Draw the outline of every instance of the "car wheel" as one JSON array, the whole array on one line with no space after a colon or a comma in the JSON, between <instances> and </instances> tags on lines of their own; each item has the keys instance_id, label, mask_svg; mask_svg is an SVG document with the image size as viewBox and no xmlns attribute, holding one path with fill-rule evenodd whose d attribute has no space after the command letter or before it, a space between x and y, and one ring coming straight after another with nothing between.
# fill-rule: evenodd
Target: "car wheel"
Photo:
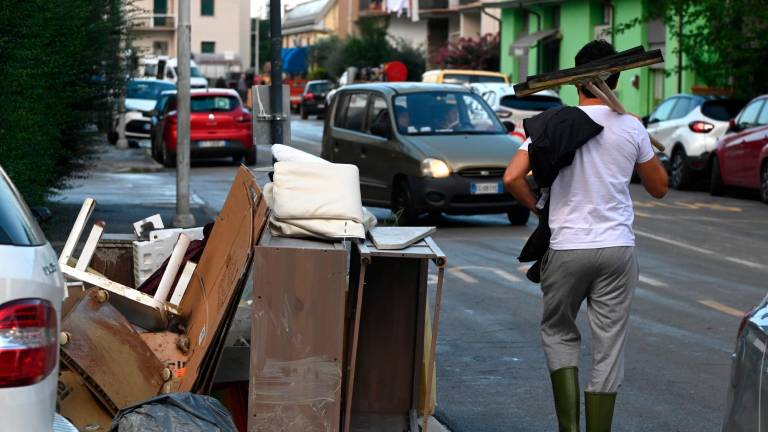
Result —
<instances>
[{"instance_id":1,"label":"car wheel","mask_svg":"<svg viewBox=\"0 0 768 432\"><path fill-rule=\"evenodd\" d=\"M397 225L412 225L416 223L418 219L418 213L415 207L410 187L407 181L402 178L396 185L393 199L392 210L394 212Z\"/></svg>"},{"instance_id":2,"label":"car wheel","mask_svg":"<svg viewBox=\"0 0 768 432\"><path fill-rule=\"evenodd\" d=\"M710 179L709 190L711 195L716 196L722 196L725 191L725 186L723 182L718 158L715 156L712 160L710 171Z\"/></svg>"},{"instance_id":3,"label":"car wheel","mask_svg":"<svg viewBox=\"0 0 768 432\"><path fill-rule=\"evenodd\" d=\"M115 131L110 131L107 133L107 137L109 144L113 145L117 145L116 144L118 140L118 133Z\"/></svg>"},{"instance_id":4,"label":"car wheel","mask_svg":"<svg viewBox=\"0 0 768 432\"><path fill-rule=\"evenodd\" d=\"M671 174L669 178L669 184L672 188L681 190L688 187L690 178L690 170L688 166L687 157L684 149L680 148L673 152L672 159L672 165Z\"/></svg>"},{"instance_id":5,"label":"car wheel","mask_svg":"<svg viewBox=\"0 0 768 432\"><path fill-rule=\"evenodd\" d=\"M303 104L301 105L300 106L300 113L301 119L305 120L308 119L308 114Z\"/></svg>"},{"instance_id":6,"label":"car wheel","mask_svg":"<svg viewBox=\"0 0 768 432\"><path fill-rule=\"evenodd\" d=\"M506 214L511 225L517 226L521 226L526 225L530 215L530 210L524 207L520 207L510 211Z\"/></svg>"},{"instance_id":7,"label":"car wheel","mask_svg":"<svg viewBox=\"0 0 768 432\"><path fill-rule=\"evenodd\" d=\"M176 166L176 155L168 151L166 146L163 143L162 154L162 163L165 167L170 168L172 168Z\"/></svg>"},{"instance_id":8,"label":"car wheel","mask_svg":"<svg viewBox=\"0 0 768 432\"><path fill-rule=\"evenodd\" d=\"M761 173L761 186L760 190L761 198L763 202L768 204L768 161L764 161L762 166Z\"/></svg>"},{"instance_id":9,"label":"car wheel","mask_svg":"<svg viewBox=\"0 0 768 432\"><path fill-rule=\"evenodd\" d=\"M257 150L254 146L254 148L247 150L244 156L246 166L252 166L256 165L257 161Z\"/></svg>"}]
</instances>

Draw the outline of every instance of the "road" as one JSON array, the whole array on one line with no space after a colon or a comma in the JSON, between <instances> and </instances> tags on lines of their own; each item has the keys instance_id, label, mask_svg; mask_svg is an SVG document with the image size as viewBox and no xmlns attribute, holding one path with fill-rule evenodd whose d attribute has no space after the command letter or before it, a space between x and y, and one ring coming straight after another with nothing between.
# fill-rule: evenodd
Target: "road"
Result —
<instances>
[{"instance_id":1,"label":"road","mask_svg":"<svg viewBox=\"0 0 768 432\"><path fill-rule=\"evenodd\" d=\"M719 431L729 378L730 357L741 316L766 296L768 275L765 247L768 242L768 207L751 196L714 198L705 193L672 191L663 201L654 200L637 185L630 186L636 212L635 227L641 272L634 302L626 358L626 376L617 401L614 430L630 432ZM454 432L531 432L556 430L550 385L538 333L541 303L540 287L525 280L525 269L515 258L536 224L532 218L525 227L511 227L503 215L467 217L440 217L435 239L449 258L438 344L438 418ZM192 172L193 202L213 212L221 208L236 167L223 163L196 163ZM146 191L149 183L158 200L172 199L174 171L168 170L159 173L118 174L106 183L128 187ZM322 122L293 120L293 146L318 154ZM581 384L588 382L590 336L583 309L579 324L583 336ZM70 191L61 199L79 202L82 185ZM270 161L266 147L258 153L262 165ZM389 210L373 209L378 218L389 218ZM168 191L156 185L166 184Z\"/></svg>"}]
</instances>

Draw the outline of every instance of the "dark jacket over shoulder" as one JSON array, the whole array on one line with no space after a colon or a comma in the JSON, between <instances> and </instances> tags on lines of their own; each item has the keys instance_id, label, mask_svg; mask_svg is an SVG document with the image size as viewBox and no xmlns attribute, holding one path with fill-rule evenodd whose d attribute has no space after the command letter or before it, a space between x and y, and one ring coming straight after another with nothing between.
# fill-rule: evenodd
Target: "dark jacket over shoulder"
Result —
<instances>
[{"instance_id":1,"label":"dark jacket over shoulder","mask_svg":"<svg viewBox=\"0 0 768 432\"><path fill-rule=\"evenodd\" d=\"M603 127L595 122L582 110L576 107L560 107L550 109L532 118L523 121L526 134L531 140L528 148L529 158L534 179L540 188L549 188L553 184L560 170L572 163L577 149L602 131ZM520 262L536 261L527 273L527 277L537 284L540 280L540 262L549 247L551 233L548 223L549 199L545 206L540 214L539 225L529 238L518 257Z\"/></svg>"}]
</instances>

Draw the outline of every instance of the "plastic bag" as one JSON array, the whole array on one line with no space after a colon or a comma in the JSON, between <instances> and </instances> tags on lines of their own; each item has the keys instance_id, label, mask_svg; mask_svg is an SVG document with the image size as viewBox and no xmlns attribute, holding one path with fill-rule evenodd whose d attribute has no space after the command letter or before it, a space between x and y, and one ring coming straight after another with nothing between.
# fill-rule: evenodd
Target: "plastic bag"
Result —
<instances>
[{"instance_id":1,"label":"plastic bag","mask_svg":"<svg viewBox=\"0 0 768 432\"><path fill-rule=\"evenodd\" d=\"M173 431L196 432L238 432L230 414L220 402L212 397L189 393L171 393L149 399L122 410L117 414L113 421L110 432L169 432Z\"/></svg>"}]
</instances>

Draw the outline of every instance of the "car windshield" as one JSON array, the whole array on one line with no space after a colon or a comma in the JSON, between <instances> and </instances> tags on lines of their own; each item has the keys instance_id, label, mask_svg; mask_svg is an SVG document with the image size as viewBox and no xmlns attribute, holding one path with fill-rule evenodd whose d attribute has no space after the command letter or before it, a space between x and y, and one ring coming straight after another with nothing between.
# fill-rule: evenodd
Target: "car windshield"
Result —
<instances>
[{"instance_id":1,"label":"car windshield","mask_svg":"<svg viewBox=\"0 0 768 432\"><path fill-rule=\"evenodd\" d=\"M204 77L196 66L191 66L190 71L190 76L193 77ZM174 71L175 71L177 78L178 76L178 67L174 67Z\"/></svg>"},{"instance_id":2,"label":"car windshield","mask_svg":"<svg viewBox=\"0 0 768 432\"><path fill-rule=\"evenodd\" d=\"M443 78L443 83L455 84L478 83L506 83L505 78L501 76L491 76L468 74L445 74Z\"/></svg>"},{"instance_id":3,"label":"car windshield","mask_svg":"<svg viewBox=\"0 0 768 432\"><path fill-rule=\"evenodd\" d=\"M327 92L332 89L332 84L329 82L325 82L323 83L315 83L309 84L308 89L309 92L314 92L323 93Z\"/></svg>"},{"instance_id":4,"label":"car windshield","mask_svg":"<svg viewBox=\"0 0 768 432\"><path fill-rule=\"evenodd\" d=\"M487 104L477 94L456 92L441 92L427 92L413 93L396 96L393 101L396 122L399 133L406 135L448 135L471 134L504 134L505 130Z\"/></svg>"},{"instance_id":5,"label":"car windshield","mask_svg":"<svg viewBox=\"0 0 768 432\"><path fill-rule=\"evenodd\" d=\"M562 104L561 100L557 97L536 95L522 97L518 97L514 95L503 96L500 102L500 105L510 109L528 111L544 111L550 108L561 106Z\"/></svg>"},{"instance_id":6,"label":"car windshield","mask_svg":"<svg viewBox=\"0 0 768 432\"><path fill-rule=\"evenodd\" d=\"M715 100L710 100L703 103L701 109L702 113L706 116L715 120L728 121L732 118L736 117L742 108L746 105L746 101L735 99L719 99Z\"/></svg>"},{"instance_id":7,"label":"car windshield","mask_svg":"<svg viewBox=\"0 0 768 432\"><path fill-rule=\"evenodd\" d=\"M163 82L141 81L129 81L127 85L127 90L126 97L130 99L144 99L157 100L159 97L162 91L171 90L175 89L175 86L171 83Z\"/></svg>"},{"instance_id":8,"label":"car windshield","mask_svg":"<svg viewBox=\"0 0 768 432\"><path fill-rule=\"evenodd\" d=\"M208 95L206 96L196 96L191 98L191 112L229 111L233 110L239 106L239 102L237 98L233 96L218 96Z\"/></svg>"}]
</instances>

